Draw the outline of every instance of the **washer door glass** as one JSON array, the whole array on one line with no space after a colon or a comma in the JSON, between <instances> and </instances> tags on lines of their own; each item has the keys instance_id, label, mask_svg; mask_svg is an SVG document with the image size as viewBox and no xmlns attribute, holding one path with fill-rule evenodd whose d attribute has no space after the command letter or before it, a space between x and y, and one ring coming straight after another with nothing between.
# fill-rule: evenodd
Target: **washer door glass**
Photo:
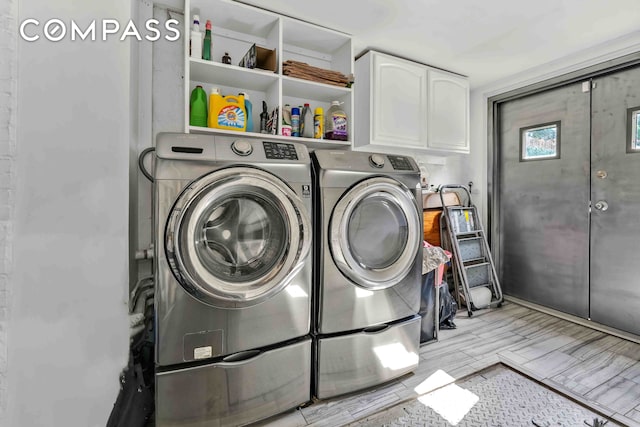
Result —
<instances>
[{"instance_id":1,"label":"washer door glass","mask_svg":"<svg viewBox=\"0 0 640 427\"><path fill-rule=\"evenodd\" d=\"M181 194L169 218L166 233L167 254L175 276L187 291L200 300L216 307L243 307L259 303L281 291L302 266L301 262L308 255L310 243L310 220L297 195L283 182L274 176L258 169L237 167L217 171L196 180Z\"/></svg>"},{"instance_id":2,"label":"washer door glass","mask_svg":"<svg viewBox=\"0 0 640 427\"><path fill-rule=\"evenodd\" d=\"M386 269L398 261L408 241L408 231L409 227L407 219L400 206L392 200L384 193L376 193L363 199L353 209L347 224L349 248L352 256L359 265L375 269Z\"/></svg>"},{"instance_id":3,"label":"washer door glass","mask_svg":"<svg viewBox=\"0 0 640 427\"><path fill-rule=\"evenodd\" d=\"M333 258L341 272L358 285L371 289L383 289L395 285L405 277L414 264L421 243L420 226L420 219L413 194L402 184L392 179L378 177L360 182L347 192L336 205L333 211L330 224L330 245Z\"/></svg>"},{"instance_id":4,"label":"washer door glass","mask_svg":"<svg viewBox=\"0 0 640 427\"><path fill-rule=\"evenodd\" d=\"M263 277L281 261L286 253L289 240L287 222L276 201L261 189L246 186L237 188L236 192L211 203L198 219L194 230L201 236L191 236L198 240L195 249L197 256L206 269L222 280L241 283ZM183 233L184 238L189 239L188 233Z\"/></svg>"}]
</instances>

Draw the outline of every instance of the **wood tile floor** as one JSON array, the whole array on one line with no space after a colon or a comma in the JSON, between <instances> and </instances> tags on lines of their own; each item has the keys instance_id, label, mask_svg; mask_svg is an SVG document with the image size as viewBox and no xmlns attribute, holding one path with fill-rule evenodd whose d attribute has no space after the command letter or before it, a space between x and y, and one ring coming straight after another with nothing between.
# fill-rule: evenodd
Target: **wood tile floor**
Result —
<instances>
[{"instance_id":1,"label":"wood tile floor","mask_svg":"<svg viewBox=\"0 0 640 427\"><path fill-rule=\"evenodd\" d=\"M290 411L259 424L282 427L323 426L344 426L404 401L419 396L446 384L448 376L458 379L499 362L503 363L611 417L623 425L640 427L640 345L543 313L512 303L505 303L500 309L476 311L472 318L468 318L465 311L460 311L455 320L458 329L439 331L439 341L423 345L420 352L420 365L414 373L377 388L339 398L316 402L302 409Z\"/></svg>"}]
</instances>

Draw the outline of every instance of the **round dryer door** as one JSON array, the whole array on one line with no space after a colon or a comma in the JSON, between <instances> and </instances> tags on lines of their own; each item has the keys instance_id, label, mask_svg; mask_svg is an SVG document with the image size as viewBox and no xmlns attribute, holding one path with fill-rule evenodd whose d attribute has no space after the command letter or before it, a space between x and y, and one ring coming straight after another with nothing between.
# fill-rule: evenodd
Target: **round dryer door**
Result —
<instances>
[{"instance_id":1,"label":"round dryer door","mask_svg":"<svg viewBox=\"0 0 640 427\"><path fill-rule=\"evenodd\" d=\"M169 217L165 234L167 255L174 274L183 287L196 298L212 306L225 308L250 306L260 303L284 289L293 277L302 267L302 262L309 252L311 233L310 219L299 197L280 179L262 170L245 167L235 167L216 171L195 181L185 189L176 202Z\"/></svg>"},{"instance_id":2,"label":"round dryer door","mask_svg":"<svg viewBox=\"0 0 640 427\"><path fill-rule=\"evenodd\" d=\"M339 200L332 213L330 225L330 247L333 258L341 272L357 284L366 288L376 290L390 287L401 281L413 266L421 244L420 221L414 195L402 184L390 178L376 177L358 183Z\"/></svg>"}]
</instances>

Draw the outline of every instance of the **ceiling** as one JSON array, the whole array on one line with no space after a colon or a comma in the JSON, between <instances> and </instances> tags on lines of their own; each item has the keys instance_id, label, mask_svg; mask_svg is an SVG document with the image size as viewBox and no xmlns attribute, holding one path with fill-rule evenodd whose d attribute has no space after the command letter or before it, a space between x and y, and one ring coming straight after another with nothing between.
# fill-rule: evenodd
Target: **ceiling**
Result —
<instances>
[{"instance_id":1,"label":"ceiling","mask_svg":"<svg viewBox=\"0 0 640 427\"><path fill-rule=\"evenodd\" d=\"M379 50L419 62L453 71L468 76L472 87L482 86L507 77L640 30L640 3L636 0L538 0L526 2L519 0L334 0L313 1L296 0L239 0L246 3L353 35L354 55L369 49Z\"/></svg>"}]
</instances>

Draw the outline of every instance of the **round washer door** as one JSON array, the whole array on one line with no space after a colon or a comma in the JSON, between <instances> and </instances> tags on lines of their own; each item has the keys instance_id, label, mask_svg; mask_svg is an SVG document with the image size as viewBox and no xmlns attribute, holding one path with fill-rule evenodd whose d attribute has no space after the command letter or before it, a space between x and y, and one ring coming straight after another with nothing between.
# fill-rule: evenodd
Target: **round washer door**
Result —
<instances>
[{"instance_id":1,"label":"round washer door","mask_svg":"<svg viewBox=\"0 0 640 427\"><path fill-rule=\"evenodd\" d=\"M222 308L245 307L257 304L275 295L287 286L291 279L303 266L302 261L308 256L311 239L311 228L309 216L297 194L278 178L262 170L248 167L233 167L213 172L198 179L186 188L176 201L168 220L165 235L165 245L169 262L174 274L185 290L199 300L213 306Z\"/></svg>"},{"instance_id":2,"label":"round washer door","mask_svg":"<svg viewBox=\"0 0 640 427\"><path fill-rule=\"evenodd\" d=\"M338 202L333 210L329 227L330 239L330 247L334 261L343 274L359 285L368 289L377 290L393 286L402 280L413 266L421 241L418 237L420 233L420 220L415 202L415 197L402 183L389 178L377 177L362 181L350 189Z\"/></svg>"}]
</instances>

